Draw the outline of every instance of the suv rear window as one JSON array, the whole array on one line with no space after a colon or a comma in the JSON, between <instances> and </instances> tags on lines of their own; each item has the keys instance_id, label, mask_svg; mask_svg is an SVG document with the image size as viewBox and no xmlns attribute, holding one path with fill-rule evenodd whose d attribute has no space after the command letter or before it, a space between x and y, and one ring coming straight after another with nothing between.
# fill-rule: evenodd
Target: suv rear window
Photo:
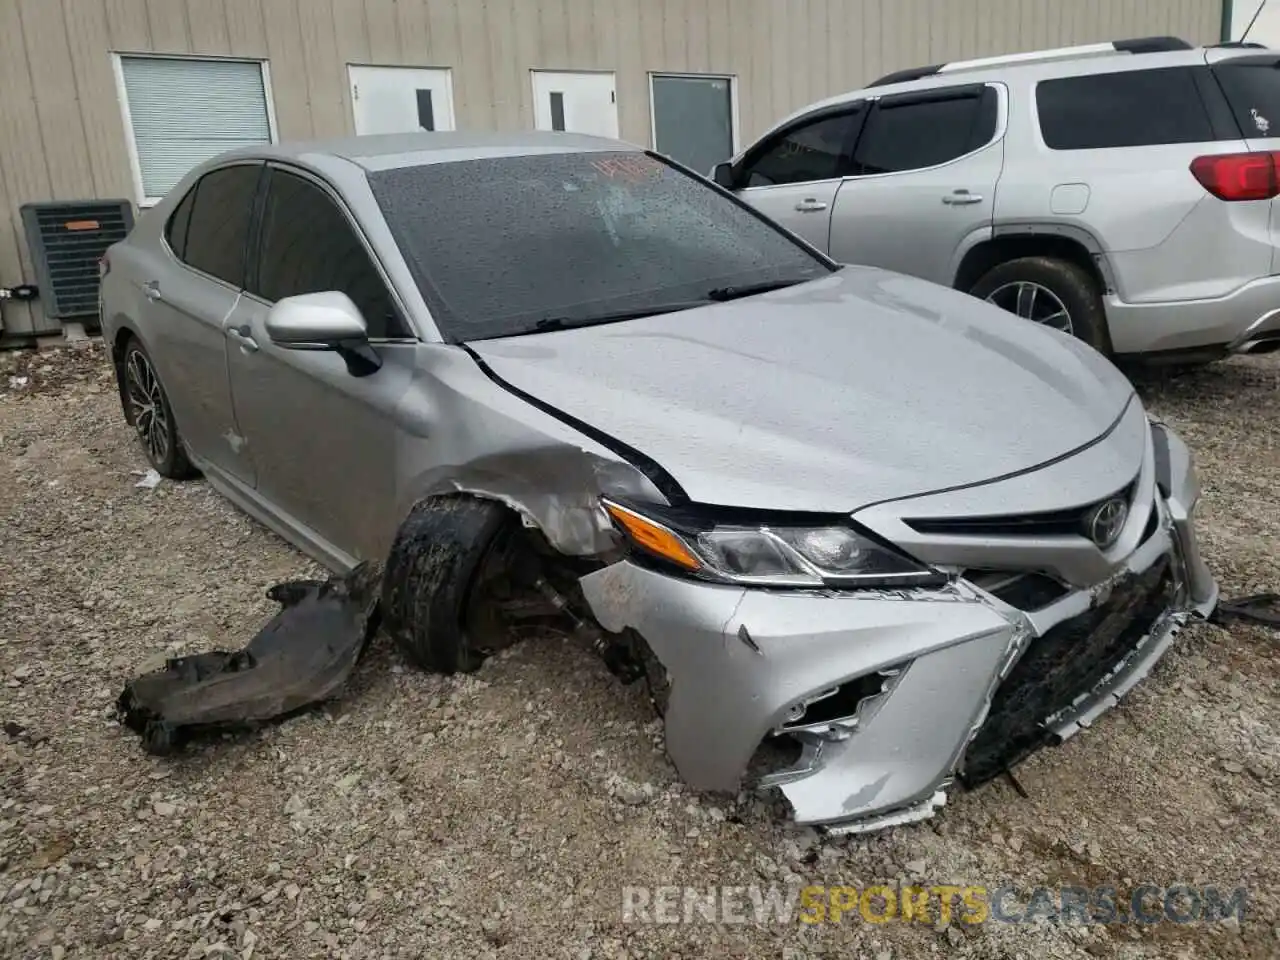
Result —
<instances>
[{"instance_id":1,"label":"suv rear window","mask_svg":"<svg viewBox=\"0 0 1280 960\"><path fill-rule=\"evenodd\" d=\"M1051 79L1040 82L1036 88L1036 99L1042 136L1047 146L1056 150L1096 149L1215 141L1215 133L1197 87L1193 68L1173 67Z\"/></svg>"},{"instance_id":2,"label":"suv rear window","mask_svg":"<svg viewBox=\"0 0 1280 960\"><path fill-rule=\"evenodd\" d=\"M1266 59L1252 59L1215 64L1214 70L1245 138L1259 138L1280 137L1280 61L1273 57Z\"/></svg>"}]
</instances>

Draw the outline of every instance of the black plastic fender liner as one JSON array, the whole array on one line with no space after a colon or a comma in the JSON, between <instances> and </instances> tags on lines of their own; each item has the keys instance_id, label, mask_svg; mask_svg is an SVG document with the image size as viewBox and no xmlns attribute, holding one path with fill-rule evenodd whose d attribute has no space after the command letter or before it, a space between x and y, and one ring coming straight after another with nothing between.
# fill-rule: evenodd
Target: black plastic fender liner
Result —
<instances>
[{"instance_id":1,"label":"black plastic fender liner","mask_svg":"<svg viewBox=\"0 0 1280 960\"><path fill-rule=\"evenodd\" d=\"M117 700L116 711L123 725L142 736L144 749L159 756L175 751L194 735L248 729L284 718L333 698L343 687L378 626L381 565L365 561L346 574L323 581L301 580L274 585L266 594L282 607L244 648L236 652L216 651L169 659L161 669L136 678L125 687Z\"/></svg>"},{"instance_id":2,"label":"black plastic fender liner","mask_svg":"<svg viewBox=\"0 0 1280 960\"><path fill-rule=\"evenodd\" d=\"M464 612L475 575L502 527L515 521L515 514L501 502L464 494L443 494L418 501L400 526L388 556L382 594L383 625L404 654L425 670L447 674L477 671L485 657L469 643L463 624Z\"/></svg>"},{"instance_id":3,"label":"black plastic fender liner","mask_svg":"<svg viewBox=\"0 0 1280 960\"><path fill-rule=\"evenodd\" d=\"M1228 600L1221 600L1210 617L1210 622L1223 626L1234 620L1280 629L1280 593L1262 593Z\"/></svg>"}]
</instances>

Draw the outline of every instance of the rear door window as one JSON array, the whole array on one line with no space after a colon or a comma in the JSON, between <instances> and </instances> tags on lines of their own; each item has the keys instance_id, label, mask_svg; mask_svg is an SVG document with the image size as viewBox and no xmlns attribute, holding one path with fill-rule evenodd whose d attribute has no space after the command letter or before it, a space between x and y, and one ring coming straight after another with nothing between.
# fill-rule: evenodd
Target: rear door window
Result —
<instances>
[{"instance_id":1,"label":"rear door window","mask_svg":"<svg viewBox=\"0 0 1280 960\"><path fill-rule=\"evenodd\" d=\"M1196 82L1194 67L1173 67L1051 79L1040 82L1035 89L1041 134L1047 147L1056 150L1097 149L1215 141L1215 132Z\"/></svg>"},{"instance_id":2,"label":"rear door window","mask_svg":"<svg viewBox=\"0 0 1280 960\"><path fill-rule=\"evenodd\" d=\"M1280 59L1268 57L1225 61L1217 64L1213 68L1245 138L1269 138L1280 137Z\"/></svg>"},{"instance_id":3,"label":"rear door window","mask_svg":"<svg viewBox=\"0 0 1280 960\"><path fill-rule=\"evenodd\" d=\"M998 118L998 95L992 87L975 87L960 91L950 91L940 95L922 96L918 94L886 98L878 103L868 119L854 156L855 174L866 175L903 172L931 167L954 160L983 146L995 136Z\"/></svg>"},{"instance_id":4,"label":"rear door window","mask_svg":"<svg viewBox=\"0 0 1280 960\"><path fill-rule=\"evenodd\" d=\"M196 189L182 259L194 268L226 282L239 289L244 286L246 253L259 177L263 167L259 164L241 164L213 171L201 178Z\"/></svg>"},{"instance_id":5,"label":"rear door window","mask_svg":"<svg viewBox=\"0 0 1280 960\"><path fill-rule=\"evenodd\" d=\"M180 259L185 259L186 241L197 188L193 186L179 204L167 223L165 229L165 238L174 254Z\"/></svg>"},{"instance_id":6,"label":"rear door window","mask_svg":"<svg viewBox=\"0 0 1280 960\"><path fill-rule=\"evenodd\" d=\"M866 109L861 104L852 109L802 122L775 136L753 156L748 157L738 175L742 187L763 187L829 180L847 175L850 170L850 150Z\"/></svg>"}]
</instances>

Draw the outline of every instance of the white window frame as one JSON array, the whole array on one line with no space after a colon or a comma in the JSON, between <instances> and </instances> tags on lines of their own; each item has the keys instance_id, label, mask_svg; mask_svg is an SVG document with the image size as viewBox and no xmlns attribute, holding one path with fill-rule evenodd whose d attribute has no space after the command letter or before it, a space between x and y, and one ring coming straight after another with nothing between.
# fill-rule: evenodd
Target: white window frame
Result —
<instances>
[{"instance_id":1,"label":"white window frame","mask_svg":"<svg viewBox=\"0 0 1280 960\"><path fill-rule=\"evenodd\" d=\"M730 154L725 159L736 156L740 148L740 120L738 90L738 78L737 74L669 71L648 71L647 78L650 124L650 148L656 151L659 149L656 142L656 117L654 95L654 78L726 80L729 85L731 112L731 134L732 146Z\"/></svg>"},{"instance_id":2,"label":"white window frame","mask_svg":"<svg viewBox=\"0 0 1280 960\"><path fill-rule=\"evenodd\" d=\"M267 59L239 57L195 55L161 54L146 52L114 51L111 55L118 99L124 126L126 145L130 163L134 194L139 208L146 209L158 204L163 197L149 197L145 195L139 154L135 137L122 62L123 58L177 60L197 62L234 62L256 64L261 72L270 139L271 143L279 142L269 63Z\"/></svg>"}]
</instances>

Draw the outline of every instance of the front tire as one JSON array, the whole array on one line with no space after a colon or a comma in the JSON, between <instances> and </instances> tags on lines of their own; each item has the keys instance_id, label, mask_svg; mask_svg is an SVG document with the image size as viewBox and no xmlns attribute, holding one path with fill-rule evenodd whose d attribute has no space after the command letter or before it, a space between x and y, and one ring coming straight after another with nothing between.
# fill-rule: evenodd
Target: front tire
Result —
<instances>
[{"instance_id":1,"label":"front tire","mask_svg":"<svg viewBox=\"0 0 1280 960\"><path fill-rule=\"evenodd\" d=\"M502 504L465 495L447 495L425 499L416 505L399 529L387 561L382 592L382 624L407 657L426 671L446 674L475 672L486 657L470 640L466 627L468 602L479 571L499 535L514 517Z\"/></svg>"},{"instance_id":2,"label":"front tire","mask_svg":"<svg viewBox=\"0 0 1280 960\"><path fill-rule=\"evenodd\" d=\"M968 292L1024 319L1045 324L1082 340L1106 355L1112 351L1101 297L1094 278L1078 264L1053 257L1033 256L1010 260L995 267L980 278Z\"/></svg>"},{"instance_id":3,"label":"front tire","mask_svg":"<svg viewBox=\"0 0 1280 960\"><path fill-rule=\"evenodd\" d=\"M197 474L187 456L168 397L148 353L137 339L130 339L122 357L121 380L129 421L134 427L149 463L163 477L175 480L189 479Z\"/></svg>"}]
</instances>

